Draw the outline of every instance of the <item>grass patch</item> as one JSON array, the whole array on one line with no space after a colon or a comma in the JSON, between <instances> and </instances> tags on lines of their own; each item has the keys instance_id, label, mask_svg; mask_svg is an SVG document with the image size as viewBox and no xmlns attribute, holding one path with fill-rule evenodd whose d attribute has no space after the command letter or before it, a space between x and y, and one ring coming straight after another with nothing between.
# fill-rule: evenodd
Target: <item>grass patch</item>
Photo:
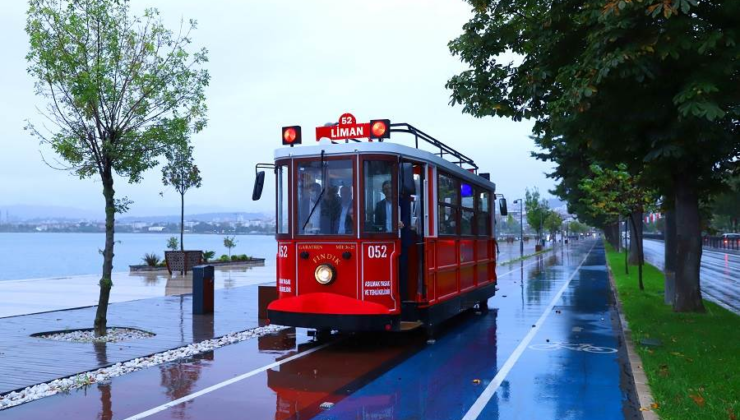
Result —
<instances>
[{"instance_id":1,"label":"grass patch","mask_svg":"<svg viewBox=\"0 0 740 420\"><path fill-rule=\"evenodd\" d=\"M607 243L607 259L614 275L619 294L637 351L641 357L653 396L658 406L654 411L664 420L701 420L712 419L735 420L740 416L740 317L716 304L705 300L706 314L686 314L673 312L671 307L663 303L664 277L659 270L647 263L644 267L644 280L645 290L641 292L638 287L637 268L631 266L629 275L624 275L624 254L615 252ZM659 339L663 344L659 347L646 347L639 344L642 338Z\"/></svg>"}]
</instances>

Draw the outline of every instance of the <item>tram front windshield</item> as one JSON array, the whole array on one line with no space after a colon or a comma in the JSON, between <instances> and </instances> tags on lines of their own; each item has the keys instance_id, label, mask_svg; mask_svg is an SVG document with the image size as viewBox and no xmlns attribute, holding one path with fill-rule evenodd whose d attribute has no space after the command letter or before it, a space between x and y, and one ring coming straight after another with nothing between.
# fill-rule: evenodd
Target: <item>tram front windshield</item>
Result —
<instances>
[{"instance_id":1,"label":"tram front windshield","mask_svg":"<svg viewBox=\"0 0 740 420\"><path fill-rule=\"evenodd\" d=\"M354 214L353 167L351 159L344 160L330 160L324 162L325 166L322 172L321 161L302 162L298 164L298 232L302 235L350 235L354 233Z\"/></svg>"}]
</instances>

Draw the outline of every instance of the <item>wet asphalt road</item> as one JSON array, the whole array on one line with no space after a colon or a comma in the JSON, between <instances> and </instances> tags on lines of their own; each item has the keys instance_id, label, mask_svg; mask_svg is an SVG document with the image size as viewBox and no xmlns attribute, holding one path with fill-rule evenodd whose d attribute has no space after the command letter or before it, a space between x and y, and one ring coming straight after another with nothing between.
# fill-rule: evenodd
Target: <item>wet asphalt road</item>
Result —
<instances>
[{"instance_id":1,"label":"wet asphalt road","mask_svg":"<svg viewBox=\"0 0 740 420\"><path fill-rule=\"evenodd\" d=\"M700 273L701 279L701 289L703 297L708 299L740 315L740 254L703 248ZM663 270L664 264L664 242L655 240L643 240L644 247L645 261Z\"/></svg>"},{"instance_id":2,"label":"wet asphalt road","mask_svg":"<svg viewBox=\"0 0 740 420\"><path fill-rule=\"evenodd\" d=\"M337 335L324 342L316 342L302 329L287 329L279 334L228 346L194 359L147 369L64 395L59 395L0 412L0 419L96 419L150 418L155 419L474 419L619 419L634 417L633 396L623 371L624 357L600 241L578 241L537 258L498 267L500 292L489 301L490 311L464 313L448 324L432 344L422 333ZM321 403L334 403L330 409L321 409Z\"/></svg>"}]
</instances>

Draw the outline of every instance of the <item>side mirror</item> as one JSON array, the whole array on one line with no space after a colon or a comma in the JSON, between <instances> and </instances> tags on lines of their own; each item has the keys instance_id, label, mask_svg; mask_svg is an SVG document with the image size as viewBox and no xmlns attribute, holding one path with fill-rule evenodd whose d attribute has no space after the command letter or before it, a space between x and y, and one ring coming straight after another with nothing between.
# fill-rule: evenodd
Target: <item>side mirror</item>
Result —
<instances>
[{"instance_id":1,"label":"side mirror","mask_svg":"<svg viewBox=\"0 0 740 420\"><path fill-rule=\"evenodd\" d=\"M252 200L256 201L260 200L262 193L264 184L265 172L263 171L259 171L256 177L253 189Z\"/></svg>"},{"instance_id":2,"label":"side mirror","mask_svg":"<svg viewBox=\"0 0 740 420\"><path fill-rule=\"evenodd\" d=\"M500 198L499 201L500 214L503 216L507 216L508 214L507 203L505 198Z\"/></svg>"},{"instance_id":3,"label":"side mirror","mask_svg":"<svg viewBox=\"0 0 740 420\"><path fill-rule=\"evenodd\" d=\"M400 177L401 179L401 193L404 195L411 195L416 194L416 190L415 185L413 174L413 163L403 162L400 167L401 171Z\"/></svg>"}]
</instances>

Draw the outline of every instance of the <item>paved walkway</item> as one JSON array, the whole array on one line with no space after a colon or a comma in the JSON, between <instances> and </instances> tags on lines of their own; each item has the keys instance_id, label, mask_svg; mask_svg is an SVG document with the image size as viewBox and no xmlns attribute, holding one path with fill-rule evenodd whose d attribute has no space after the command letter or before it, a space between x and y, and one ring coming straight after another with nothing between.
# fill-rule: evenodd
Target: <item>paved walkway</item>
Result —
<instances>
[{"instance_id":1,"label":"paved walkway","mask_svg":"<svg viewBox=\"0 0 740 420\"><path fill-rule=\"evenodd\" d=\"M310 341L303 329L286 329L277 336L267 336L221 348L202 357L136 372L101 384L10 409L3 414L9 419L41 419L53 412L56 419L100 418L105 419L213 419L357 419L570 419L637 419L639 415L631 401L632 394L623 371L625 358L607 277L603 248L597 241L582 241L526 261L499 267L499 293L488 302L492 310L478 314L467 312L449 323L435 343L429 344L423 334L370 334L346 335L320 346ZM335 405L326 411L319 406L326 401Z\"/></svg>"},{"instance_id":2,"label":"paved walkway","mask_svg":"<svg viewBox=\"0 0 740 420\"><path fill-rule=\"evenodd\" d=\"M35 333L71 329L90 328L94 319L96 307L89 305L97 301L97 280L92 276L81 276L13 281L0 281L0 315L33 314L0 318L0 394L13 390L163 351L257 326L257 288L249 286L274 282L274 265L263 267L242 267L216 271L215 316L192 316L192 275L181 276L164 273L134 274L121 273L116 279L112 294L112 303L109 308L108 325L133 327L156 333L153 338L116 344L86 344L59 342L31 337ZM500 261L519 258L519 243L501 246ZM534 242L525 245L525 255L534 253ZM49 310L75 308L61 311Z\"/></svg>"},{"instance_id":3,"label":"paved walkway","mask_svg":"<svg viewBox=\"0 0 740 420\"><path fill-rule=\"evenodd\" d=\"M700 273L701 279L701 290L704 297L740 315L740 255L733 252L725 252L704 247L702 253L701 269ZM645 261L663 271L665 259L664 242L655 240L644 240Z\"/></svg>"},{"instance_id":4,"label":"paved walkway","mask_svg":"<svg viewBox=\"0 0 740 420\"><path fill-rule=\"evenodd\" d=\"M12 316L97 305L99 293L99 274L89 275L19 280L0 280L0 318ZM160 272L113 273L113 286L110 303L123 302L141 299L186 294L192 292L192 272L183 276L178 274L169 275L165 270ZM263 266L232 266L215 269L215 289L225 289L267 282L274 282L275 270L274 261L269 261Z\"/></svg>"},{"instance_id":5,"label":"paved walkway","mask_svg":"<svg viewBox=\"0 0 740 420\"><path fill-rule=\"evenodd\" d=\"M111 304L108 313L108 325L133 327L156 333L155 337L118 343L100 344L62 342L30 337L35 333L57 330L91 328L95 315L96 307L76 309L0 319L0 394L39 383L45 382L163 351L257 326L257 287L240 287L231 289L217 290L215 294L216 315L192 315L192 295L171 296Z\"/></svg>"}]
</instances>

